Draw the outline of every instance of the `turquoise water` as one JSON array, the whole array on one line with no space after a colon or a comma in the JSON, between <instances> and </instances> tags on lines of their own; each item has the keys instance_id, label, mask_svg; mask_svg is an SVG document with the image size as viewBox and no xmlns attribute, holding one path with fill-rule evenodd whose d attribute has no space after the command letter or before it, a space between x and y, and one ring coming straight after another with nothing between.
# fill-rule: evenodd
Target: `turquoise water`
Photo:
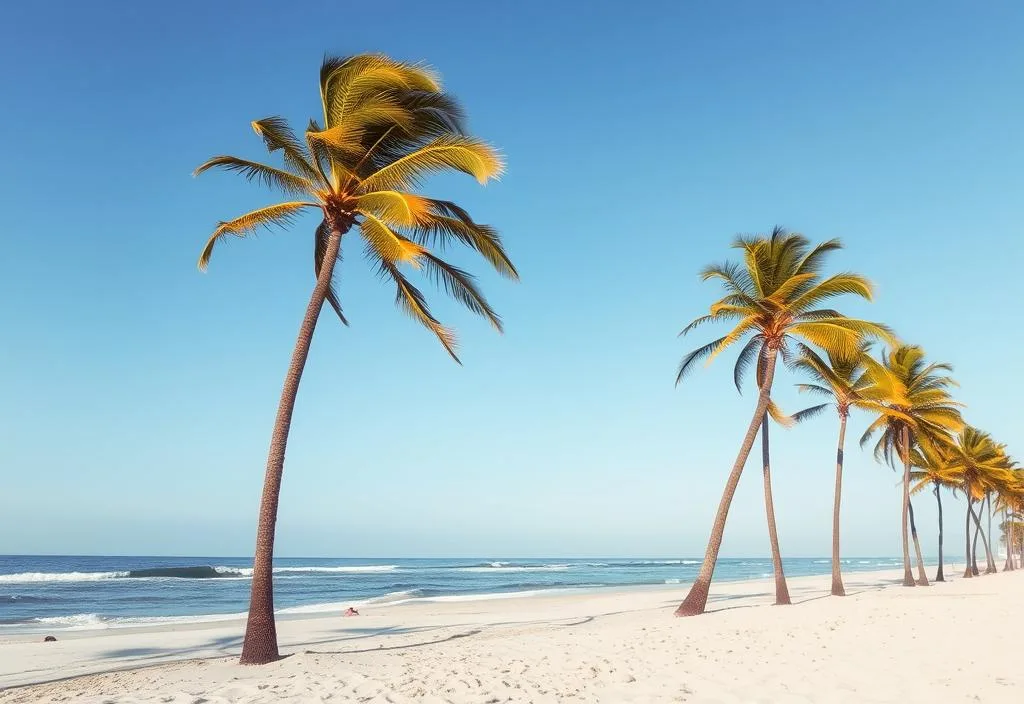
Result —
<instances>
[{"instance_id":1,"label":"turquoise water","mask_svg":"<svg viewBox=\"0 0 1024 704\"><path fill-rule=\"evenodd\" d=\"M252 558L198 557L116 557L0 556L0 632L68 628L83 629L138 624L213 620L233 617L247 610ZM414 600L474 600L538 594L553 590L592 589L638 585L688 584L695 576L701 560L694 558L634 559L501 559L396 559L283 558L275 560L275 605L281 614L341 611L351 605L361 607ZM772 574L771 559L719 559L714 579L728 581L763 578ZM796 558L783 561L787 577L830 573L829 558ZM900 558L844 558L843 571L862 571L901 567ZM205 567L187 573L188 577L171 576L176 568ZM132 576L132 571L160 569L155 576Z\"/></svg>"}]
</instances>

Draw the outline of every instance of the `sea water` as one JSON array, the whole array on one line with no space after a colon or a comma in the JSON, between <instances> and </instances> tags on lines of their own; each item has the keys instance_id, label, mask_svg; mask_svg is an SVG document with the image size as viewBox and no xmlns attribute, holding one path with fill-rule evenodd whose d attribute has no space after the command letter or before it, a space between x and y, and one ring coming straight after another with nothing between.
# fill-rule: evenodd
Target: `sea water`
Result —
<instances>
[{"instance_id":1,"label":"sea water","mask_svg":"<svg viewBox=\"0 0 1024 704\"><path fill-rule=\"evenodd\" d=\"M180 557L0 556L0 632L103 628L136 625L232 619L244 613L248 605L252 558ZM419 600L464 601L539 595L558 590L586 591L637 585L685 585L694 579L701 561L695 558L609 559L592 558L574 559L397 559L277 558L274 564L275 604L280 614L325 613ZM714 579L728 582L772 576L771 559L719 559ZM831 570L829 558L796 558L783 561L787 576L826 574ZM901 567L900 558L844 558L843 571L875 570Z\"/></svg>"}]
</instances>

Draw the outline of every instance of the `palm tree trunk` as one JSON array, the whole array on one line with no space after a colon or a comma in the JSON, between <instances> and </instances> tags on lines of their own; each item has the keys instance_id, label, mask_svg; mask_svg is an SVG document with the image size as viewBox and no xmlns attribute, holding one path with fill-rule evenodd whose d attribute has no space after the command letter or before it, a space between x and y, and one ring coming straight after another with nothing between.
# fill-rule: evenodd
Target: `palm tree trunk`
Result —
<instances>
[{"instance_id":1,"label":"palm tree trunk","mask_svg":"<svg viewBox=\"0 0 1024 704\"><path fill-rule=\"evenodd\" d=\"M975 539L976 541L979 533L980 533L982 543L986 553L986 557L987 565L986 574L991 574L994 566L994 561L989 543L982 528L979 515L976 516L972 510L972 516L974 519L977 529ZM975 562L976 560L976 542L975 544ZM979 514L982 512L979 509Z\"/></svg>"},{"instance_id":2,"label":"palm tree trunk","mask_svg":"<svg viewBox=\"0 0 1024 704\"><path fill-rule=\"evenodd\" d=\"M977 545L980 534L980 525L978 517L974 515L972 510L972 516L974 519L975 524L974 535L972 545L972 561L971 568L974 576L978 576L980 574L977 563Z\"/></svg>"},{"instance_id":3,"label":"palm tree trunk","mask_svg":"<svg viewBox=\"0 0 1024 704\"><path fill-rule=\"evenodd\" d=\"M1014 570L1013 557L1013 526L1008 517L1008 512L1004 506L1003 515L1005 528L1004 533L1006 545L1006 550L1007 556L1004 565L1004 572Z\"/></svg>"},{"instance_id":4,"label":"palm tree trunk","mask_svg":"<svg viewBox=\"0 0 1024 704\"><path fill-rule=\"evenodd\" d=\"M791 603L782 562L778 539L771 485L770 465L769 430L769 419L767 413L763 417L761 426L763 473L765 503L775 583L776 599L776 605L790 605Z\"/></svg>"},{"instance_id":5,"label":"palm tree trunk","mask_svg":"<svg viewBox=\"0 0 1024 704\"><path fill-rule=\"evenodd\" d=\"M318 317L329 287L343 232L337 224L333 223L321 269L300 328L283 388L272 434L259 513L249 612L240 661L243 664L263 664L277 660L279 655L274 617L272 567L276 522L286 448L295 401Z\"/></svg>"},{"instance_id":6,"label":"palm tree trunk","mask_svg":"<svg viewBox=\"0 0 1024 704\"><path fill-rule=\"evenodd\" d=\"M968 500L967 510L965 518L966 544L965 571L963 578L969 578L973 577L972 562L971 537L971 518L972 512L971 507L972 499L969 485L965 485L965 490Z\"/></svg>"},{"instance_id":7,"label":"palm tree trunk","mask_svg":"<svg viewBox=\"0 0 1024 704\"><path fill-rule=\"evenodd\" d=\"M917 586L929 586L929 582L926 575L925 569L915 522L912 501L908 503L908 512L910 525L916 556L918 571Z\"/></svg>"},{"instance_id":8,"label":"palm tree trunk","mask_svg":"<svg viewBox=\"0 0 1024 704\"><path fill-rule=\"evenodd\" d=\"M778 349L769 348L764 378L759 394L758 402L743 442L724 489L712 528L704 559L697 577L684 600L675 612L675 616L691 616L704 613L711 581L721 545L729 509L741 475L770 401L770 394Z\"/></svg>"},{"instance_id":9,"label":"palm tree trunk","mask_svg":"<svg viewBox=\"0 0 1024 704\"><path fill-rule=\"evenodd\" d=\"M944 539L943 526L943 512L941 498L941 485L935 481L934 491L936 496L938 507L938 565L935 582L944 582L944 562L943 543Z\"/></svg>"},{"instance_id":10,"label":"palm tree trunk","mask_svg":"<svg viewBox=\"0 0 1024 704\"><path fill-rule=\"evenodd\" d=\"M902 437L904 448L904 462L902 520L902 541L904 568L903 586L911 587L916 585L913 576L911 565L909 546L908 519L910 500L909 496L910 478L909 444L910 440L909 428L904 426L902 430Z\"/></svg>"},{"instance_id":11,"label":"palm tree trunk","mask_svg":"<svg viewBox=\"0 0 1024 704\"><path fill-rule=\"evenodd\" d=\"M987 555L988 563L986 572L990 574L998 573L995 561L995 554L993 544L994 534L992 530L992 514L991 501L992 495L990 491L986 496L986 506L988 521L988 530L987 534L983 535L983 540L987 540Z\"/></svg>"},{"instance_id":12,"label":"palm tree trunk","mask_svg":"<svg viewBox=\"0 0 1024 704\"><path fill-rule=\"evenodd\" d=\"M840 426L837 453L833 514L832 549L832 583L831 594L837 596L846 596L841 574L840 545L840 518L842 478L844 459L844 449L848 412L840 409Z\"/></svg>"}]
</instances>

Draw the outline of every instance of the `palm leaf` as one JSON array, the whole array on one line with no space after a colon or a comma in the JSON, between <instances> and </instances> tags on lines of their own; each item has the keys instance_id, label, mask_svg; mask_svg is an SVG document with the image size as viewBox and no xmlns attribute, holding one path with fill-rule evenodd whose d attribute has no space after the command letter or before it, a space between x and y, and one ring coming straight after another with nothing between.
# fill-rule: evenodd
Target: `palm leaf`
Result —
<instances>
[{"instance_id":1,"label":"palm leaf","mask_svg":"<svg viewBox=\"0 0 1024 704\"><path fill-rule=\"evenodd\" d=\"M240 173L248 180L258 182L270 188L276 188L286 193L297 195L313 195L317 190L307 178L257 162L226 155L222 155L213 158L202 164L193 172L193 176L197 176L211 169L217 168Z\"/></svg>"},{"instance_id":2,"label":"palm leaf","mask_svg":"<svg viewBox=\"0 0 1024 704\"><path fill-rule=\"evenodd\" d=\"M262 226L269 229L275 226L284 227L292 223L302 209L310 207L319 208L318 204L305 202L286 202L252 211L230 221L222 221L208 240L201 253L198 263L198 268L202 271L206 270L215 245L224 237L229 235L239 237L243 237Z\"/></svg>"},{"instance_id":3,"label":"palm leaf","mask_svg":"<svg viewBox=\"0 0 1024 704\"><path fill-rule=\"evenodd\" d=\"M461 136L445 136L436 139L414 151L395 160L362 179L361 186L363 192L403 189L419 184L423 177L434 172L450 169L457 170L472 176L481 184L500 175L503 169L502 161L497 152L483 141L474 138Z\"/></svg>"}]
</instances>

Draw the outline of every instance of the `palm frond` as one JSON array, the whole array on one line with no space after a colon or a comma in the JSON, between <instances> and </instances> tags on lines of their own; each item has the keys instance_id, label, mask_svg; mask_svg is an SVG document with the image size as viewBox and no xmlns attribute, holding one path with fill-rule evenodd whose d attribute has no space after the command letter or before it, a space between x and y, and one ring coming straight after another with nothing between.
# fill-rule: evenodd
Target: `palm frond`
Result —
<instances>
[{"instance_id":1,"label":"palm frond","mask_svg":"<svg viewBox=\"0 0 1024 704\"><path fill-rule=\"evenodd\" d=\"M221 155L208 160L194 170L193 176L197 176L211 169L220 169L240 173L248 180L260 183L270 188L276 188L286 193L296 195L315 195L317 189L307 178L261 163L226 155Z\"/></svg>"},{"instance_id":2,"label":"palm frond","mask_svg":"<svg viewBox=\"0 0 1024 704\"><path fill-rule=\"evenodd\" d=\"M310 207L317 208L319 204L304 202L285 202L249 212L230 221L222 221L208 240L201 253L198 263L198 268L202 271L206 270L215 246L223 237L228 236L244 237L259 227L265 227L269 229L275 226L284 227L292 223L300 211Z\"/></svg>"},{"instance_id":3,"label":"palm frond","mask_svg":"<svg viewBox=\"0 0 1024 704\"><path fill-rule=\"evenodd\" d=\"M285 119L277 116L272 116L251 122L252 129L263 139L269 152L282 151L285 163L296 173L303 176L312 183L326 184L321 175L313 165L307 149L297 138Z\"/></svg>"},{"instance_id":4,"label":"palm frond","mask_svg":"<svg viewBox=\"0 0 1024 704\"><path fill-rule=\"evenodd\" d=\"M409 263L419 267L419 260L427 251L424 247L396 233L386 224L375 216L369 213L363 213L363 218L359 224L360 230L366 243L383 259L391 263Z\"/></svg>"},{"instance_id":5,"label":"palm frond","mask_svg":"<svg viewBox=\"0 0 1024 704\"><path fill-rule=\"evenodd\" d=\"M452 297L471 311L487 319L498 332L503 332L503 326L500 318L491 307L476 286L472 276L466 272L445 262L427 251L423 253L423 261L425 273L430 277Z\"/></svg>"},{"instance_id":6,"label":"palm frond","mask_svg":"<svg viewBox=\"0 0 1024 704\"><path fill-rule=\"evenodd\" d=\"M499 176L503 169L503 163L497 152L485 142L474 138L462 136L444 136L436 139L412 152L398 158L362 179L360 186L363 192L404 189L419 184L424 176L439 171L451 169L471 175L481 184Z\"/></svg>"},{"instance_id":7,"label":"palm frond","mask_svg":"<svg viewBox=\"0 0 1024 704\"><path fill-rule=\"evenodd\" d=\"M368 247L368 256L378 264L380 273L394 281L396 285L396 305L414 319L422 324L434 334L448 353L457 363L461 364L456 352L457 341L453 331L443 325L431 314L423 294L412 284L407 280L395 264L379 256L377 252Z\"/></svg>"},{"instance_id":8,"label":"palm frond","mask_svg":"<svg viewBox=\"0 0 1024 704\"><path fill-rule=\"evenodd\" d=\"M327 248L327 243L330 231L327 221L323 220L315 231L314 260L314 275L318 279ZM326 299L342 323L348 327L349 323L343 312L333 278L329 284ZM340 246L336 260L340 264L342 255Z\"/></svg>"}]
</instances>

